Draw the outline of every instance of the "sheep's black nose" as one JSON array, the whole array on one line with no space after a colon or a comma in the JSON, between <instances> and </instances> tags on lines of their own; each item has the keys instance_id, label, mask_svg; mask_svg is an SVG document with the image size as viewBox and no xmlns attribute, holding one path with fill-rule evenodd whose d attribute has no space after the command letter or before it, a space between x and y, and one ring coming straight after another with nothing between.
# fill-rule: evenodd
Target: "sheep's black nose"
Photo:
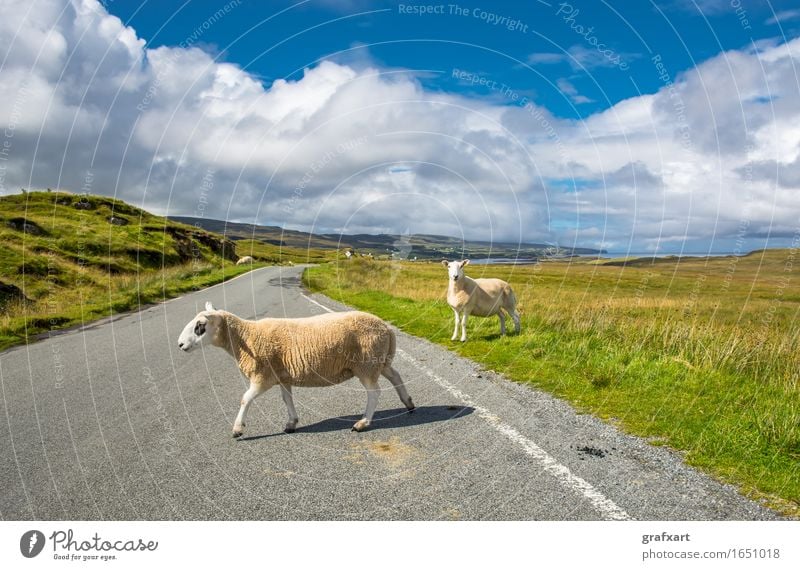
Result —
<instances>
[{"instance_id":1,"label":"sheep's black nose","mask_svg":"<svg viewBox=\"0 0 800 570\"><path fill-rule=\"evenodd\" d=\"M184 344L183 342L179 342L178 345L179 349L183 349Z\"/></svg>"}]
</instances>

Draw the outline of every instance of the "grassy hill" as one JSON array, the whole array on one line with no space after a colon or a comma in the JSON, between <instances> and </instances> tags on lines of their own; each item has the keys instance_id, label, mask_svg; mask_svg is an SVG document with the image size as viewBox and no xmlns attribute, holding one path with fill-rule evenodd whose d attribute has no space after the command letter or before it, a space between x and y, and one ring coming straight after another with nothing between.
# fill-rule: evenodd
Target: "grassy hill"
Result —
<instances>
[{"instance_id":1,"label":"grassy hill","mask_svg":"<svg viewBox=\"0 0 800 570\"><path fill-rule=\"evenodd\" d=\"M430 339L509 377L540 388L572 402L578 409L597 415L655 443L680 450L689 463L704 469L788 514L800 516L800 274L796 249L758 251L742 257L683 258L613 261L580 259L552 261L526 266L469 266L467 274L473 277L499 277L511 282L517 295L522 319L522 334L500 337L498 319L470 318L468 343L452 342L453 316L445 298L447 275L437 263L402 263L360 259L306 269L304 280L309 288L388 320L406 332Z\"/></svg>"},{"instance_id":2,"label":"grassy hill","mask_svg":"<svg viewBox=\"0 0 800 570\"><path fill-rule=\"evenodd\" d=\"M258 242L266 245L270 245L302 249L336 249L350 246L350 243L340 243L337 237L331 237L284 229L276 226L265 226L211 219L183 216L169 216L170 220L196 226L218 234L234 241L245 240Z\"/></svg>"},{"instance_id":3,"label":"grassy hill","mask_svg":"<svg viewBox=\"0 0 800 570\"><path fill-rule=\"evenodd\" d=\"M554 248L548 244L530 243L511 243L468 240L448 236L421 234L398 235L394 234L358 234L354 235L316 234L285 229L275 226L265 226L182 216L170 216L171 220L194 225L219 234L234 241L247 241L248 245L257 244L257 248L268 245L315 250L314 255L325 257L324 250L343 250L352 249L359 253L367 253L388 258L393 255L395 259L452 259L469 257L473 259L496 258L514 258L535 259L546 254L552 254ZM584 254L598 254L600 250L585 248L559 248L558 252L563 255Z\"/></svg>"},{"instance_id":4,"label":"grassy hill","mask_svg":"<svg viewBox=\"0 0 800 570\"><path fill-rule=\"evenodd\" d=\"M237 252L232 241L198 228L170 221L115 199L90 195L76 195L65 192L30 192L0 197L0 236L3 246L0 250L0 349L23 342L40 334L78 324L174 296L184 291L201 288L249 270L249 266L236 266Z\"/></svg>"}]
</instances>

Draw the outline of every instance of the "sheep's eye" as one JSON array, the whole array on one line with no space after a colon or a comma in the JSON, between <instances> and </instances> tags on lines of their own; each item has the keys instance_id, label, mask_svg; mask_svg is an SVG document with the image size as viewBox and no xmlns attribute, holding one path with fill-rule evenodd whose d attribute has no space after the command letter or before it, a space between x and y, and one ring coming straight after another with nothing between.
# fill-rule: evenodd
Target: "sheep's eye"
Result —
<instances>
[{"instance_id":1,"label":"sheep's eye","mask_svg":"<svg viewBox=\"0 0 800 570\"><path fill-rule=\"evenodd\" d=\"M204 322L197 322L195 327L194 329L194 333L198 336L204 335L206 326Z\"/></svg>"}]
</instances>

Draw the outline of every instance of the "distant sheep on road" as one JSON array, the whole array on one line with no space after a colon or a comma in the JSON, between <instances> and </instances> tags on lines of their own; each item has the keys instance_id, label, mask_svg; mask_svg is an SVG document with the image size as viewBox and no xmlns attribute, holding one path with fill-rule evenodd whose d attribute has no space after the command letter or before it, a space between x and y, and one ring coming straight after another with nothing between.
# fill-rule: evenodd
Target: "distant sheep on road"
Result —
<instances>
[{"instance_id":1,"label":"distant sheep on road","mask_svg":"<svg viewBox=\"0 0 800 570\"><path fill-rule=\"evenodd\" d=\"M376 408L380 392L378 381L381 374L389 380L410 413L415 408L399 374L391 365L396 349L395 333L378 317L358 311L329 313L306 318L266 318L256 321L244 320L228 312L214 309L210 302L205 309L187 324L178 339L178 347L187 353L208 335L213 346L224 348L234 359L251 384L241 400L241 406L233 427L233 437L239 437L243 434L247 409L255 398L273 386L278 385L288 412L288 420L284 432L295 432L298 420L292 397L292 387L320 387L336 385L357 375L367 391L367 403L364 417L354 424L353 430L362 431L369 426Z\"/></svg>"},{"instance_id":2,"label":"distant sheep on road","mask_svg":"<svg viewBox=\"0 0 800 570\"><path fill-rule=\"evenodd\" d=\"M449 281L447 296L447 300L455 315L455 323L454 330L451 340L455 341L458 337L459 323L461 327L461 342L465 342L467 338L466 330L467 320L470 315L485 317L497 315L500 321L501 334L506 335L504 310L511 317L514 323L516 333L520 332L520 316L516 309L516 297L510 285L503 280L492 278L472 279L464 274L463 268L468 264L469 260L449 262L443 259L441 264L448 269Z\"/></svg>"}]
</instances>

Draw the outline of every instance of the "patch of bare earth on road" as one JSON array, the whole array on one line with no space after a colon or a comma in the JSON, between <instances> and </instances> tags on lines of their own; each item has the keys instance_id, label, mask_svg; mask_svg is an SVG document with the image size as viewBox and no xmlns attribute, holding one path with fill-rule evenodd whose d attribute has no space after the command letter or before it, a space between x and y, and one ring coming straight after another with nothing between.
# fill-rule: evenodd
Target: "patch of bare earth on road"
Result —
<instances>
[{"instance_id":1,"label":"patch of bare earth on road","mask_svg":"<svg viewBox=\"0 0 800 570\"><path fill-rule=\"evenodd\" d=\"M416 449L401 441L398 437L394 436L387 440L378 440L355 443L351 444L351 453L345 457L353 463L361 465L366 464L375 464L376 460L380 462L393 471L403 471L403 474L410 475L411 467L408 463L419 453Z\"/></svg>"},{"instance_id":2,"label":"patch of bare earth on road","mask_svg":"<svg viewBox=\"0 0 800 570\"><path fill-rule=\"evenodd\" d=\"M462 515L461 511L457 508L453 507L443 511L440 518L443 520L462 520Z\"/></svg>"}]
</instances>

